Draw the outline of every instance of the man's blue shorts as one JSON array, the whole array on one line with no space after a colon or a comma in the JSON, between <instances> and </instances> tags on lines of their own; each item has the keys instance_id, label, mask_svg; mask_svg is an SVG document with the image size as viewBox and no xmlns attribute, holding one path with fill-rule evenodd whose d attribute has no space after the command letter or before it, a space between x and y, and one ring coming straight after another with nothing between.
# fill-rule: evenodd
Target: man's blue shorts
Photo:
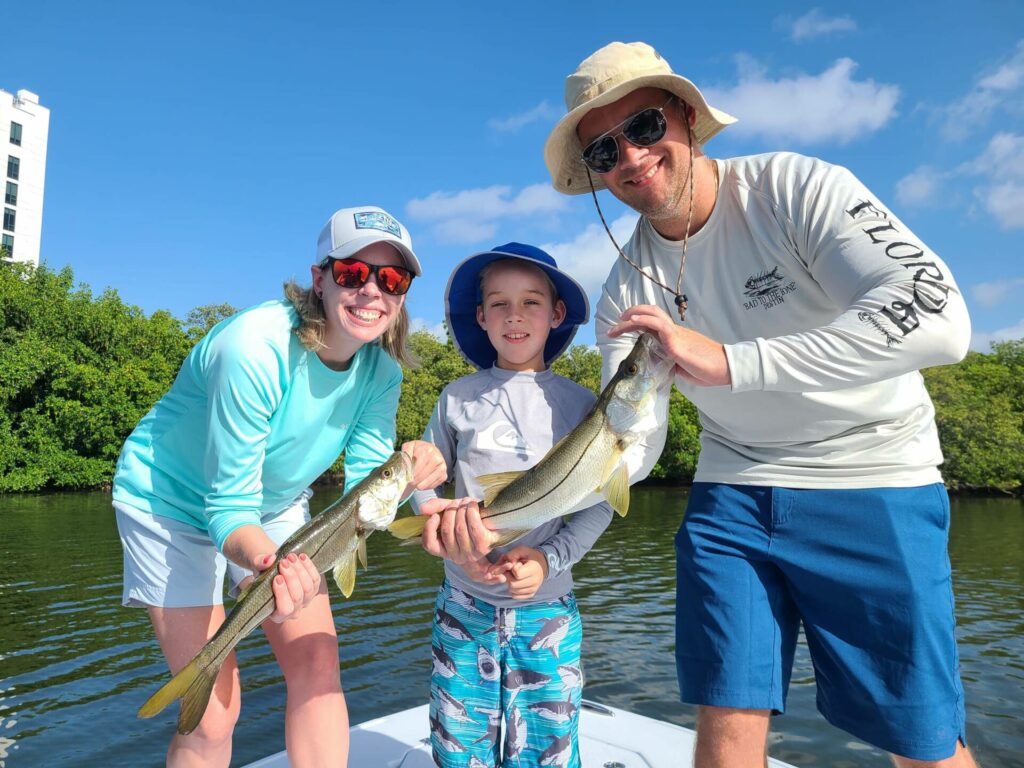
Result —
<instances>
[{"instance_id":1,"label":"man's blue shorts","mask_svg":"<svg viewBox=\"0 0 1024 768\"><path fill-rule=\"evenodd\" d=\"M965 742L963 693L960 680L950 565L948 555L949 501L942 484L911 488L803 489L697 483L693 487L682 527L677 534L677 664L682 702L702 705L784 711L799 626L802 621L816 677L818 709L828 721L862 740L894 754L920 760L939 760L953 755L958 739Z\"/></svg>"}]
</instances>

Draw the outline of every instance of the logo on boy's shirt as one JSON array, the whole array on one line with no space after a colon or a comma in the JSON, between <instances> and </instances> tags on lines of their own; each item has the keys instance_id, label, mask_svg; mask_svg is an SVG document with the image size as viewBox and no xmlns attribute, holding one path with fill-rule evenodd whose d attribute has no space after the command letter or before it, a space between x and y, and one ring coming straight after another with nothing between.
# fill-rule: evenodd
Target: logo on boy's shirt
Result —
<instances>
[{"instance_id":1,"label":"logo on boy's shirt","mask_svg":"<svg viewBox=\"0 0 1024 768\"><path fill-rule=\"evenodd\" d=\"M744 293L750 300L742 304L747 311L759 306L766 310L783 303L785 295L796 289L796 282L791 280L787 281L786 276L779 273L779 267L777 266L772 269L763 271L749 277L744 284Z\"/></svg>"},{"instance_id":2,"label":"logo on boy's shirt","mask_svg":"<svg viewBox=\"0 0 1024 768\"><path fill-rule=\"evenodd\" d=\"M482 450L490 450L529 455L534 455L523 437L509 421L497 421L477 434L477 447Z\"/></svg>"}]
</instances>

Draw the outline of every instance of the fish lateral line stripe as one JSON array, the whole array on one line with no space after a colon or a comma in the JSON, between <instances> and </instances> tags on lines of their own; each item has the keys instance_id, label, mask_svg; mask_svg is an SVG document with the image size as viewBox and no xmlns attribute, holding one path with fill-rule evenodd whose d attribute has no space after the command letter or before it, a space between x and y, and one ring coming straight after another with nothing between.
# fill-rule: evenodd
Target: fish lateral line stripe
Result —
<instances>
[{"instance_id":1,"label":"fish lateral line stripe","mask_svg":"<svg viewBox=\"0 0 1024 768\"><path fill-rule=\"evenodd\" d=\"M488 515L485 519L489 519L513 513L522 510L529 506L540 502L550 495L555 493L568 479L572 473L571 471L563 476L554 486L527 504L522 506ZM598 438L602 431L600 428L591 439L586 444L583 450L580 452L580 456L584 455L590 448ZM533 469L526 470L527 473Z\"/></svg>"}]
</instances>

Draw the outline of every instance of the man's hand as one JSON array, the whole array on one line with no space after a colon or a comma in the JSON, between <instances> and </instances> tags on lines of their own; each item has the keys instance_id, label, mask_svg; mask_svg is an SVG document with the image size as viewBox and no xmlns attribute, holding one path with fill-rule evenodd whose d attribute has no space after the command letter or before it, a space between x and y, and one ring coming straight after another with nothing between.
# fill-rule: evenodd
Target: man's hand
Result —
<instances>
[{"instance_id":1,"label":"man's hand","mask_svg":"<svg viewBox=\"0 0 1024 768\"><path fill-rule=\"evenodd\" d=\"M664 351L676 364L676 374L698 386L719 386L732 384L726 356L722 345L697 332L676 324L663 309L650 305L637 305L623 312L619 323L608 330L608 336L614 338L625 333L646 331L656 335Z\"/></svg>"},{"instance_id":2,"label":"man's hand","mask_svg":"<svg viewBox=\"0 0 1024 768\"><path fill-rule=\"evenodd\" d=\"M512 598L519 600L525 600L533 597L543 583L548 573L548 564L546 556L542 551L524 546L518 546L504 554L495 565L492 570L504 567L508 569L504 574L508 584L509 593Z\"/></svg>"},{"instance_id":3,"label":"man's hand","mask_svg":"<svg viewBox=\"0 0 1024 768\"><path fill-rule=\"evenodd\" d=\"M486 526L480 516L479 503L474 499L466 497L452 500L435 498L421 505L420 513L428 516L422 536L423 549L433 555L447 559L462 566L482 559L491 551L498 535Z\"/></svg>"}]
</instances>

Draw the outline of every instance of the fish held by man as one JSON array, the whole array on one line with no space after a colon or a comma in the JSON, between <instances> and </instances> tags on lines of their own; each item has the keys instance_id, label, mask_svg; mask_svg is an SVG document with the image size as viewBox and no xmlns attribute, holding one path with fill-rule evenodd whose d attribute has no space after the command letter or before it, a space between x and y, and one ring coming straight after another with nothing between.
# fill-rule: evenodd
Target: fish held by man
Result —
<instances>
[{"instance_id":1,"label":"fish held by man","mask_svg":"<svg viewBox=\"0 0 1024 768\"><path fill-rule=\"evenodd\" d=\"M508 544L545 522L567 513L592 492L601 493L621 516L627 515L629 501L629 474L625 456L630 448L656 429L656 405L660 395L666 396L675 366L662 352L655 337L642 333L630 353L620 364L616 373L601 393L590 413L531 469L521 472L503 472L478 477L485 492L481 514L489 528L499 533L495 546ZM422 534L427 517L418 515L400 519L389 525L389 531L399 539L413 540Z\"/></svg>"},{"instance_id":2,"label":"fish held by man","mask_svg":"<svg viewBox=\"0 0 1024 768\"><path fill-rule=\"evenodd\" d=\"M339 500L305 524L277 549L277 563L290 553L307 555L321 574L333 569L334 580L344 596L349 597L354 589L357 559L366 568L366 539L373 531L382 529L393 521L403 493L413 478L413 459L403 452L396 452ZM273 566L259 573L241 594L220 628L194 658L139 709L139 717L147 718L156 715L175 699L182 699L177 729L180 734L191 734L202 718L221 667L233 647L273 613L275 602L271 582L279 569Z\"/></svg>"}]
</instances>

